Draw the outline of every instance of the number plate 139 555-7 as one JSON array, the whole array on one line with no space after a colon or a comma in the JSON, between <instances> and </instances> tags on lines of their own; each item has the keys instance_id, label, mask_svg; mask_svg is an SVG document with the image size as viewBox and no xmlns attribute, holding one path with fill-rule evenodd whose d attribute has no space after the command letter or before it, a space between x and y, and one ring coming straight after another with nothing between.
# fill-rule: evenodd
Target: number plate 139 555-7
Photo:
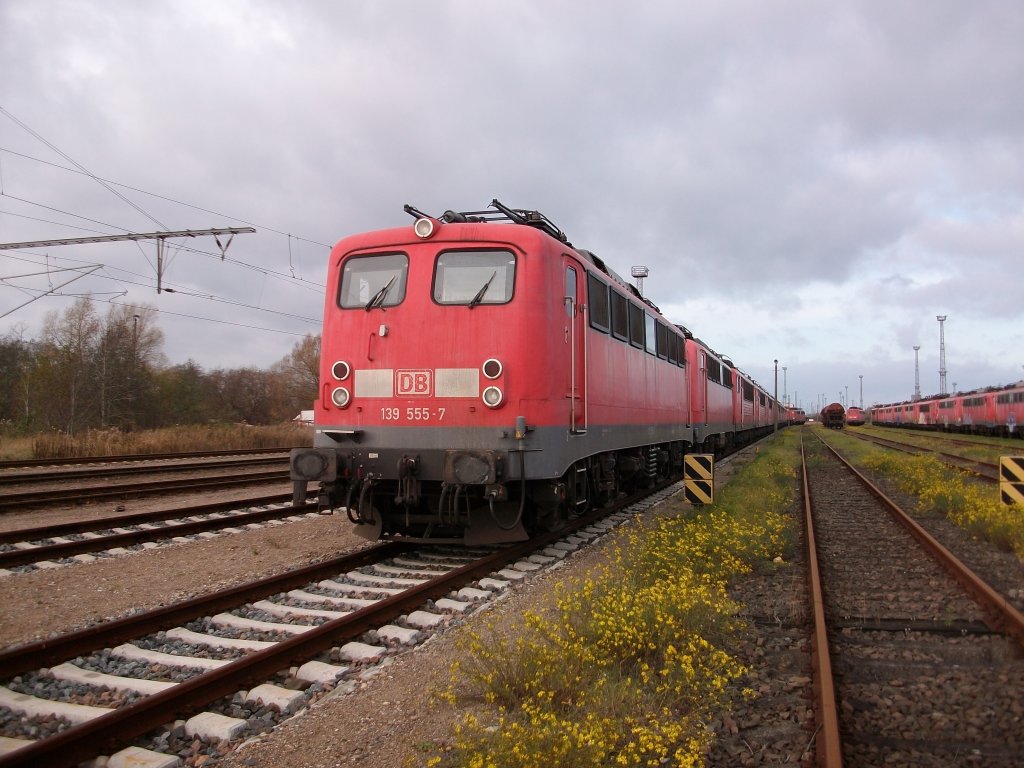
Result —
<instances>
[{"instance_id":1,"label":"number plate 139 555-7","mask_svg":"<svg viewBox=\"0 0 1024 768\"><path fill-rule=\"evenodd\" d=\"M419 422L440 421L444 419L445 412L445 408L411 407L381 407L381 421L400 421Z\"/></svg>"}]
</instances>

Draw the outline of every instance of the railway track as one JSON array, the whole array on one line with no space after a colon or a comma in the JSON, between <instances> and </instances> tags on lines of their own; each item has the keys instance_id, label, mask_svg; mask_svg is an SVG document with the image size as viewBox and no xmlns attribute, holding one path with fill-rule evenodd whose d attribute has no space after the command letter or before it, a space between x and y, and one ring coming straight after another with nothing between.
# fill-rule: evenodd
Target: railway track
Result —
<instances>
[{"instance_id":1,"label":"railway track","mask_svg":"<svg viewBox=\"0 0 1024 768\"><path fill-rule=\"evenodd\" d=\"M155 480L113 484L104 486L66 489L45 489L0 493L0 513L13 510L49 504L77 504L108 499L115 499L228 488L274 482L286 482L290 474L284 469L182 480Z\"/></svg>"},{"instance_id":2,"label":"railway track","mask_svg":"<svg viewBox=\"0 0 1024 768\"><path fill-rule=\"evenodd\" d=\"M0 473L0 488L42 482L51 483L69 480L96 479L141 474L155 474L208 472L212 470L276 466L287 465L287 455L275 455L270 457L216 459L200 462L159 463L161 464L140 463L98 467L94 466L82 468L55 470L51 467L21 472L13 471Z\"/></svg>"},{"instance_id":3,"label":"railway track","mask_svg":"<svg viewBox=\"0 0 1024 768\"><path fill-rule=\"evenodd\" d=\"M972 459L955 454L947 453L930 448L853 431L850 434L861 440L892 449L915 455L934 455L942 458L943 462L949 466L967 471L984 482L999 483L999 464Z\"/></svg>"},{"instance_id":4,"label":"railway track","mask_svg":"<svg viewBox=\"0 0 1024 768\"><path fill-rule=\"evenodd\" d=\"M240 646L211 664L208 653L174 662L192 670L178 680L158 679L156 683L173 683L145 696L138 692L116 697L116 708L101 711L68 709L62 717L80 719L61 723L56 733L0 757L0 765L71 765L125 745L179 716L190 716L185 729L197 738L235 738L249 728L244 719L229 718L232 707L268 705L289 713L316 694L316 687L330 686L394 651L391 647L409 644L533 571L553 563L628 517L628 512L604 509L573 521L567 528L515 546L466 555L466 551L390 543L206 597L101 625L93 629L14 648L0 655L0 707L7 706L18 719L32 721L31 712L49 705L26 699L26 690L50 690L55 673L81 680L84 674L67 668L84 664L108 675L122 670L128 644L149 653L169 640L186 643L188 653L199 647ZM217 701L215 722L225 730L201 730L206 719L196 709ZM92 677L115 690L131 691L135 683ZM159 733L141 742L144 747L158 747L174 737ZM231 703L240 690L258 682L246 695L262 701ZM296 676L280 672L301 665ZM674 487L661 491L662 498L674 492ZM213 632L206 640L195 633Z\"/></svg>"},{"instance_id":5,"label":"railway track","mask_svg":"<svg viewBox=\"0 0 1024 768\"><path fill-rule=\"evenodd\" d=\"M12 469L35 467L57 467L103 463L129 463L162 460L172 460L196 458L208 458L224 456L236 456L269 454L273 453L286 454L290 451L289 447L223 450L164 453L129 454L105 456L97 456L58 458L43 458L8 460L0 461L0 472Z\"/></svg>"},{"instance_id":6,"label":"railway track","mask_svg":"<svg viewBox=\"0 0 1024 768\"><path fill-rule=\"evenodd\" d=\"M1013 451L1020 450L1020 438L1024 436L1024 431L1017 432L1017 438L989 438L979 435L970 440L953 437L951 433L938 430L926 430L892 427L870 426L861 429L865 431L880 429L902 436L933 440L953 445L959 445L974 448L988 448ZM862 431L860 428L854 431Z\"/></svg>"},{"instance_id":7,"label":"railway track","mask_svg":"<svg viewBox=\"0 0 1024 768\"><path fill-rule=\"evenodd\" d=\"M55 561L73 562L72 557L87 562L91 553L106 552L115 555L125 554L123 548L216 531L230 530L315 513L317 504L290 506L291 494L276 494L257 498L211 503L179 508L0 532L0 570L39 564L55 565Z\"/></svg>"},{"instance_id":8,"label":"railway track","mask_svg":"<svg viewBox=\"0 0 1024 768\"><path fill-rule=\"evenodd\" d=\"M945 765L1019 766L1024 760L1024 705L1019 694L1024 688L1024 614L953 555L850 465L840 466L838 455L814 446L814 463L804 462L805 517L814 622L813 656L818 725L816 748L818 766Z\"/></svg>"}]
</instances>

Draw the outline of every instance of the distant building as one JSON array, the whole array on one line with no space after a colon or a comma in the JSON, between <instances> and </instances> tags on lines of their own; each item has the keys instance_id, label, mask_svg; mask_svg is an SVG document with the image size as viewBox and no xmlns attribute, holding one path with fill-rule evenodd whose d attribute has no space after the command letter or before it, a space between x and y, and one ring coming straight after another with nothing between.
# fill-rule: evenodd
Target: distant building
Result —
<instances>
[{"instance_id":1,"label":"distant building","mask_svg":"<svg viewBox=\"0 0 1024 768\"><path fill-rule=\"evenodd\" d=\"M314 418L314 410L302 410L297 416L292 419L293 423L305 425L312 425Z\"/></svg>"}]
</instances>

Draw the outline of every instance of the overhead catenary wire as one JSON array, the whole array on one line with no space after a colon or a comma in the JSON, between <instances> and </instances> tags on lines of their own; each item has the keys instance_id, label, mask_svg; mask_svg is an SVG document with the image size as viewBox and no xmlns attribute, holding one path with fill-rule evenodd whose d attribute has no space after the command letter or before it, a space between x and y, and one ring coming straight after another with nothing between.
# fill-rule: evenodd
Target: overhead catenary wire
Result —
<instances>
[{"instance_id":1,"label":"overhead catenary wire","mask_svg":"<svg viewBox=\"0 0 1024 768\"><path fill-rule=\"evenodd\" d=\"M171 229L168 226L121 193L110 184L96 175L26 124L0 105L0 112L28 133L69 162L74 166L138 212L164 229Z\"/></svg>"},{"instance_id":2,"label":"overhead catenary wire","mask_svg":"<svg viewBox=\"0 0 1024 768\"><path fill-rule=\"evenodd\" d=\"M217 260L232 264L241 268L259 272L290 283L299 283L311 290L319 291L325 288L324 284L239 260L188 245L182 244L177 246L178 250L193 253ZM9 195L4 196L12 199L59 213L88 221L106 227L128 231L122 227L68 212L42 204ZM70 228L101 235L110 234L101 230L97 230L30 216L0 209L0 213ZM147 255L143 254L150 266L154 266Z\"/></svg>"},{"instance_id":3,"label":"overhead catenary wire","mask_svg":"<svg viewBox=\"0 0 1024 768\"><path fill-rule=\"evenodd\" d=\"M216 212L172 198L102 178L95 174L2 106L0 113L73 166L69 167L4 148L0 151L67 172L85 176L99 184L109 192L147 218L166 230L170 228L141 206L130 199L117 188L127 190L220 216ZM227 262L235 266L260 273L266 278L284 281L321 294L325 286L297 276L292 254L291 242L292 237L329 249L329 245L271 228L264 228L288 237L289 274L253 264L234 258L226 259L226 247L218 243L221 249L219 254L183 245L177 247L177 252L186 251ZM202 300L215 302L246 309L251 309L307 323L319 325L320 319L267 308L217 296L212 293L178 287L170 289L175 293ZM9 194L4 179L0 175L0 195L25 205L34 206L107 229L96 234L108 237L112 229L130 234L131 230L31 200ZM80 277L89 274L127 286L134 285L149 287L153 285L107 274L108 270L116 273L118 268L102 264L98 265L91 263L88 268ZM51 278L50 260L48 254L45 258L45 267L49 290L41 292L36 289L28 289L5 280L0 282L25 294L40 293L27 303L51 294L63 295L60 291L68 282L54 287ZM221 321L183 313L167 312L167 314L243 327L258 328L247 324L229 321ZM87 227L80 227L62 222L48 222L60 226L89 231ZM157 290L160 290L160 252L158 248L157 261ZM19 216L29 219L44 221L43 219L9 211L6 215ZM136 246L151 267L152 261L137 241ZM275 329L257 328L266 331L281 333L292 333ZM227 217L239 221L246 221L235 217Z\"/></svg>"},{"instance_id":4,"label":"overhead catenary wire","mask_svg":"<svg viewBox=\"0 0 1024 768\"><path fill-rule=\"evenodd\" d=\"M213 294L198 292L192 289L183 287L179 284L171 284L171 287L163 290L179 295L253 310L319 325L322 319L309 317L267 308L217 296ZM100 274L93 274L96 278L108 280L121 284L149 288L155 287L152 282L142 282L112 275ZM105 270L111 270L128 274L145 280L147 276L107 265L99 265ZM31 264L40 264L27 258L10 257ZM24 292L40 289L32 289L19 286L13 286ZM46 274L65 270L61 269L51 270L47 269ZM0 283L14 278L12 277L4 278L0 277ZM73 259L66 259L72 261L78 261Z\"/></svg>"},{"instance_id":5,"label":"overhead catenary wire","mask_svg":"<svg viewBox=\"0 0 1024 768\"><path fill-rule=\"evenodd\" d=\"M205 213L257 227L261 230L280 234L316 246L330 248L332 244L301 237L296 234L242 218L238 216L233 216L162 195L134 186L109 179L103 179L106 183L126 189L164 201ZM55 168L59 170L82 175L88 175L74 168L70 168L22 153L16 152L5 146L0 146L0 151L11 155Z\"/></svg>"},{"instance_id":6,"label":"overhead catenary wire","mask_svg":"<svg viewBox=\"0 0 1024 768\"><path fill-rule=\"evenodd\" d=\"M0 150L68 172L88 176L130 206L165 229L171 229L113 187L119 187L194 209L242 222L251 226L257 226L243 219L222 214L172 198L102 178L91 171L0 105L0 112L28 133L76 167L70 168L29 155L4 148ZM127 232L131 230L95 220L1 192L1 195L32 205L36 205L57 212ZM254 269L263 273L288 278L282 273L253 265L234 259L226 259L222 251L221 259L245 268ZM202 254L212 258L213 254L201 250L178 246L178 252L183 250ZM287 236L291 240L293 234L260 225L263 229ZM297 238L328 248L329 245L305 238ZM303 280L294 275L294 268L290 279ZM291 264L290 242L289 243L289 263Z\"/></svg>"}]
</instances>

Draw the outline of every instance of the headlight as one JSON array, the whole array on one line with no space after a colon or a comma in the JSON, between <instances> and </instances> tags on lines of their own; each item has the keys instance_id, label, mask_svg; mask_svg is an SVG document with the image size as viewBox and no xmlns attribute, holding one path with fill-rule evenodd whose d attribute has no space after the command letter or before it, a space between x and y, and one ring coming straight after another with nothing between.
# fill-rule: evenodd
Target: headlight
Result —
<instances>
[{"instance_id":1,"label":"headlight","mask_svg":"<svg viewBox=\"0 0 1024 768\"><path fill-rule=\"evenodd\" d=\"M416 220L414 224L414 231L416 235L422 239L427 239L435 232L435 221L429 218L424 217Z\"/></svg>"},{"instance_id":2,"label":"headlight","mask_svg":"<svg viewBox=\"0 0 1024 768\"><path fill-rule=\"evenodd\" d=\"M497 387L493 386L489 386L482 392L482 400L487 407L494 408L500 406L503 400L503 392Z\"/></svg>"},{"instance_id":3,"label":"headlight","mask_svg":"<svg viewBox=\"0 0 1024 768\"><path fill-rule=\"evenodd\" d=\"M345 387L339 387L334 389L331 395L331 400L337 407L342 408L347 407L350 401L350 393Z\"/></svg>"},{"instance_id":4,"label":"headlight","mask_svg":"<svg viewBox=\"0 0 1024 768\"><path fill-rule=\"evenodd\" d=\"M339 360L332 365L332 374L335 379L339 381L344 381L351 375L351 368L347 362Z\"/></svg>"},{"instance_id":5,"label":"headlight","mask_svg":"<svg viewBox=\"0 0 1024 768\"><path fill-rule=\"evenodd\" d=\"M503 367L500 361L494 358L487 359L482 366L482 373L487 378L493 380L499 377L502 373Z\"/></svg>"}]
</instances>

